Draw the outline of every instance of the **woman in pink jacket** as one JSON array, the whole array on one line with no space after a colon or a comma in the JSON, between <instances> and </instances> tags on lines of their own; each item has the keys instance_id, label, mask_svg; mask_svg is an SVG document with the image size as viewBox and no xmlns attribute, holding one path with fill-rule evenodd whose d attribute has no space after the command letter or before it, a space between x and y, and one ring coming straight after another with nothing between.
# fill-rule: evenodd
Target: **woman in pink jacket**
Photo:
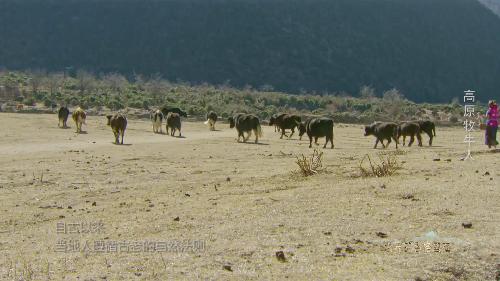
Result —
<instances>
[{"instance_id":1,"label":"woman in pink jacket","mask_svg":"<svg viewBox=\"0 0 500 281\"><path fill-rule=\"evenodd\" d=\"M490 149L492 145L495 149L497 144L498 146L498 141L496 140L496 136L498 127L498 123L499 113L496 102L494 100L490 100L488 104L489 108L486 113L486 126L485 143Z\"/></svg>"}]
</instances>

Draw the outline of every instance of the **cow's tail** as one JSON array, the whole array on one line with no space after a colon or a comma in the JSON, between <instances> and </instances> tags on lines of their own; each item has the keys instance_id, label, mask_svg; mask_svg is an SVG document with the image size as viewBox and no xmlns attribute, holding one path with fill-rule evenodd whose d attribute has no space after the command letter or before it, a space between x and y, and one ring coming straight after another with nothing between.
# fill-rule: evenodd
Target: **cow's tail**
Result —
<instances>
[{"instance_id":1,"label":"cow's tail","mask_svg":"<svg viewBox=\"0 0 500 281\"><path fill-rule=\"evenodd\" d=\"M257 124L256 129L256 134L258 137L262 137L263 136L262 129L260 124Z\"/></svg>"}]
</instances>

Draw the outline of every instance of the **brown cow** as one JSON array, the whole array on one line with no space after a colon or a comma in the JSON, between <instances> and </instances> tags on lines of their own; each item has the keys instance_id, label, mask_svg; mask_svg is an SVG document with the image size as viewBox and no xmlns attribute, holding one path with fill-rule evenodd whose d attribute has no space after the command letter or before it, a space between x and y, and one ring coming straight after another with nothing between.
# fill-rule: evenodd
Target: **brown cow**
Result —
<instances>
[{"instance_id":1,"label":"brown cow","mask_svg":"<svg viewBox=\"0 0 500 281\"><path fill-rule=\"evenodd\" d=\"M171 131L170 135L173 137L177 129L179 132L179 137L181 137L181 121L180 114L171 112L169 112L166 119L166 127L167 135L170 127Z\"/></svg>"},{"instance_id":2,"label":"brown cow","mask_svg":"<svg viewBox=\"0 0 500 281\"><path fill-rule=\"evenodd\" d=\"M76 125L76 133L81 133L82 124L86 124L86 114L84 110L82 108L78 107L72 114L72 118Z\"/></svg>"},{"instance_id":3,"label":"brown cow","mask_svg":"<svg viewBox=\"0 0 500 281\"><path fill-rule=\"evenodd\" d=\"M115 137L115 144L123 144L124 133L126 129L127 125L127 120L125 116L121 114L117 114L111 115L107 115L108 122L107 125L111 127ZM120 140L120 135L121 137L121 143Z\"/></svg>"}]
</instances>

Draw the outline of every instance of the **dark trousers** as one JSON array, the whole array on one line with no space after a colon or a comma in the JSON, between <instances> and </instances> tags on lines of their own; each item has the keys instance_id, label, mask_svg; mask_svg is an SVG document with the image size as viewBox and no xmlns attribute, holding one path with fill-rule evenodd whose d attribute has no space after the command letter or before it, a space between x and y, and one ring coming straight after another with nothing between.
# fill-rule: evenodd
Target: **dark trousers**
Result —
<instances>
[{"instance_id":1,"label":"dark trousers","mask_svg":"<svg viewBox=\"0 0 500 281\"><path fill-rule=\"evenodd\" d=\"M496 146L498 143L496 139L496 136L498 127L496 126L488 126L486 127L485 140L485 144L491 146Z\"/></svg>"}]
</instances>

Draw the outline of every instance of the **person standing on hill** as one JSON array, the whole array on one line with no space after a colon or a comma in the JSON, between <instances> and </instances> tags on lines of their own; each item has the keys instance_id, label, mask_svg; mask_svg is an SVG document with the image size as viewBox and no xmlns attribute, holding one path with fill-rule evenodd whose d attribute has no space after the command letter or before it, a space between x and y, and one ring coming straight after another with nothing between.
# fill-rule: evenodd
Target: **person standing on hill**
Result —
<instances>
[{"instance_id":1,"label":"person standing on hill","mask_svg":"<svg viewBox=\"0 0 500 281\"><path fill-rule=\"evenodd\" d=\"M489 109L487 110L486 115L486 124L485 143L490 149L492 145L495 149L498 144L496 137L498 126L499 113L496 101L492 100L490 100L488 104Z\"/></svg>"}]
</instances>

